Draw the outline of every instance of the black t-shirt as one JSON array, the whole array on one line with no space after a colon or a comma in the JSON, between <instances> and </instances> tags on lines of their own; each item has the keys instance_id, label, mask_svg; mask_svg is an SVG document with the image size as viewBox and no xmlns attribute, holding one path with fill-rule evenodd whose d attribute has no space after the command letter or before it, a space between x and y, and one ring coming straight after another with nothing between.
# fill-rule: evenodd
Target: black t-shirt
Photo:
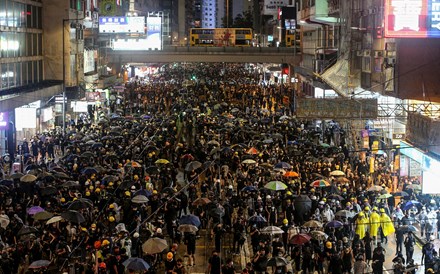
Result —
<instances>
[{"instance_id":1,"label":"black t-shirt","mask_svg":"<svg viewBox=\"0 0 440 274\"><path fill-rule=\"evenodd\" d=\"M212 256L209 260L209 264L211 265L210 272L210 274L220 274L221 272L221 260L219 256Z\"/></svg>"},{"instance_id":2,"label":"black t-shirt","mask_svg":"<svg viewBox=\"0 0 440 274\"><path fill-rule=\"evenodd\" d=\"M166 273L170 273L169 272L171 273L174 269L176 265L176 261L174 259L170 261L168 260L165 261L165 269Z\"/></svg>"}]
</instances>

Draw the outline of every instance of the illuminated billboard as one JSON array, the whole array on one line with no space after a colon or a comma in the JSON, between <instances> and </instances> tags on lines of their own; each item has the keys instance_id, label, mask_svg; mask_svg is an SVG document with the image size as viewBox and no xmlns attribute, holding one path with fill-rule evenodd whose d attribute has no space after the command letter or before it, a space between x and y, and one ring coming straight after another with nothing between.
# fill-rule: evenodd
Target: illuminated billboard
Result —
<instances>
[{"instance_id":1,"label":"illuminated billboard","mask_svg":"<svg viewBox=\"0 0 440 274\"><path fill-rule=\"evenodd\" d=\"M0 130L7 130L8 128L9 122L8 113L6 112L0 112Z\"/></svg>"},{"instance_id":2,"label":"illuminated billboard","mask_svg":"<svg viewBox=\"0 0 440 274\"><path fill-rule=\"evenodd\" d=\"M145 17L137 16L139 17L126 17L117 16L113 17L99 17L99 33L136 33L145 34Z\"/></svg>"},{"instance_id":3,"label":"illuminated billboard","mask_svg":"<svg viewBox=\"0 0 440 274\"><path fill-rule=\"evenodd\" d=\"M147 17L147 41L148 45L147 48L158 49L160 50L162 47L162 17Z\"/></svg>"},{"instance_id":4,"label":"illuminated billboard","mask_svg":"<svg viewBox=\"0 0 440 274\"><path fill-rule=\"evenodd\" d=\"M385 0L385 28L384 32L386 37L405 38L419 38L440 37L440 3L436 0Z\"/></svg>"}]
</instances>

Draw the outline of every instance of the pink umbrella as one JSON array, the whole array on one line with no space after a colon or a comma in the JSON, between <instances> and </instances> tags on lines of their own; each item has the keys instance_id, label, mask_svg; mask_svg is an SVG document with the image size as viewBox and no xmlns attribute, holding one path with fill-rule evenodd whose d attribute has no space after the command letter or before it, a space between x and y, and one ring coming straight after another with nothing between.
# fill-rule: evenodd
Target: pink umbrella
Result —
<instances>
[{"instance_id":1,"label":"pink umbrella","mask_svg":"<svg viewBox=\"0 0 440 274\"><path fill-rule=\"evenodd\" d=\"M30 215L35 215L37 213L44 211L44 209L42 207L38 206L35 206L28 208L27 213Z\"/></svg>"}]
</instances>

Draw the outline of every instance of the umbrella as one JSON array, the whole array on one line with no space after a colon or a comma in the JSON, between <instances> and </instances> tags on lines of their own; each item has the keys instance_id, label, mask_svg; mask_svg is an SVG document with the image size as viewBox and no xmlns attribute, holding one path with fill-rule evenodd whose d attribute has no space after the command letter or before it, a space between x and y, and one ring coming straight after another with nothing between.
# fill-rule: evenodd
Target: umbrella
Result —
<instances>
[{"instance_id":1,"label":"umbrella","mask_svg":"<svg viewBox=\"0 0 440 274\"><path fill-rule=\"evenodd\" d=\"M139 163L135 161L132 161L128 162L125 166L125 167L130 168L142 168L142 165Z\"/></svg>"},{"instance_id":2,"label":"umbrella","mask_svg":"<svg viewBox=\"0 0 440 274\"><path fill-rule=\"evenodd\" d=\"M150 267L150 265L145 261L141 258L135 257L131 257L123 262L123 264L125 267L127 269L135 271L144 271L149 269Z\"/></svg>"},{"instance_id":3,"label":"umbrella","mask_svg":"<svg viewBox=\"0 0 440 274\"><path fill-rule=\"evenodd\" d=\"M399 191L394 193L393 192L393 196L400 197L405 197L410 195L406 192L404 191Z\"/></svg>"},{"instance_id":4,"label":"umbrella","mask_svg":"<svg viewBox=\"0 0 440 274\"><path fill-rule=\"evenodd\" d=\"M164 159L159 159L155 161L155 164L166 164L170 163L168 160Z\"/></svg>"},{"instance_id":5,"label":"umbrella","mask_svg":"<svg viewBox=\"0 0 440 274\"><path fill-rule=\"evenodd\" d=\"M334 180L341 183L346 183L350 181L350 180L345 177L336 177Z\"/></svg>"},{"instance_id":6,"label":"umbrella","mask_svg":"<svg viewBox=\"0 0 440 274\"><path fill-rule=\"evenodd\" d=\"M18 172L13 174L9 177L12 179L19 179L25 175L22 173Z\"/></svg>"},{"instance_id":7,"label":"umbrella","mask_svg":"<svg viewBox=\"0 0 440 274\"><path fill-rule=\"evenodd\" d=\"M158 237L154 237L149 239L142 245L142 249L144 253L149 254L155 254L160 253L165 250L168 246L168 245L165 239L157 238Z\"/></svg>"},{"instance_id":8,"label":"umbrella","mask_svg":"<svg viewBox=\"0 0 440 274\"><path fill-rule=\"evenodd\" d=\"M198 161L193 161L189 163L188 163L185 168L185 171L190 172L191 172L201 167L202 165L202 163Z\"/></svg>"},{"instance_id":9,"label":"umbrella","mask_svg":"<svg viewBox=\"0 0 440 274\"><path fill-rule=\"evenodd\" d=\"M8 226L10 222L9 216L5 214L1 214L0 217L0 227L3 227L1 228L6 229L7 225Z\"/></svg>"},{"instance_id":10,"label":"umbrella","mask_svg":"<svg viewBox=\"0 0 440 274\"><path fill-rule=\"evenodd\" d=\"M413 200L409 200L411 201L406 202L401 209L403 210L407 210L413 207L414 206L420 205L421 203L417 201Z\"/></svg>"},{"instance_id":11,"label":"umbrella","mask_svg":"<svg viewBox=\"0 0 440 274\"><path fill-rule=\"evenodd\" d=\"M263 186L267 189L268 189L276 191L280 190L284 190L288 187L283 182L279 181L272 181L268 183Z\"/></svg>"},{"instance_id":12,"label":"umbrella","mask_svg":"<svg viewBox=\"0 0 440 274\"><path fill-rule=\"evenodd\" d=\"M134 203L141 204L146 203L148 202L148 198L146 196L142 195L138 195L134 196L131 200L133 204Z\"/></svg>"},{"instance_id":13,"label":"umbrella","mask_svg":"<svg viewBox=\"0 0 440 274\"><path fill-rule=\"evenodd\" d=\"M49 266L51 262L52 261L46 260L38 260L33 262L27 267L30 269L36 269L45 268Z\"/></svg>"},{"instance_id":14,"label":"umbrella","mask_svg":"<svg viewBox=\"0 0 440 274\"><path fill-rule=\"evenodd\" d=\"M84 168L81 172L83 174L87 175L98 174L98 172L95 168L89 167Z\"/></svg>"},{"instance_id":15,"label":"umbrella","mask_svg":"<svg viewBox=\"0 0 440 274\"><path fill-rule=\"evenodd\" d=\"M407 189L411 189L415 191L419 191L421 190L421 186L420 185L413 184L406 186Z\"/></svg>"},{"instance_id":16,"label":"umbrella","mask_svg":"<svg viewBox=\"0 0 440 274\"><path fill-rule=\"evenodd\" d=\"M186 153L188 154L183 154L185 155L181 156L181 159L192 161L194 160L194 156L190 154Z\"/></svg>"},{"instance_id":17,"label":"umbrella","mask_svg":"<svg viewBox=\"0 0 440 274\"><path fill-rule=\"evenodd\" d=\"M383 189L382 187L377 185L375 185L371 186L371 187L367 189L367 191L374 192L378 191L376 192L378 192L382 190Z\"/></svg>"},{"instance_id":18,"label":"umbrella","mask_svg":"<svg viewBox=\"0 0 440 274\"><path fill-rule=\"evenodd\" d=\"M404 233L413 232L417 232L418 230L415 226L411 225L404 225L399 227L398 226L397 231L400 231Z\"/></svg>"},{"instance_id":19,"label":"umbrella","mask_svg":"<svg viewBox=\"0 0 440 274\"><path fill-rule=\"evenodd\" d=\"M245 152L248 154L254 155L259 154L258 150L256 148L252 147L250 148Z\"/></svg>"},{"instance_id":20,"label":"umbrella","mask_svg":"<svg viewBox=\"0 0 440 274\"><path fill-rule=\"evenodd\" d=\"M346 210L339 210L341 211L336 212L335 216L346 218L352 218L354 215L354 213L350 211Z\"/></svg>"},{"instance_id":21,"label":"umbrella","mask_svg":"<svg viewBox=\"0 0 440 274\"><path fill-rule=\"evenodd\" d=\"M30 207L27 211L28 214L31 215L35 215L36 213L44 211L44 209L42 207L38 206L32 206L34 207Z\"/></svg>"},{"instance_id":22,"label":"umbrella","mask_svg":"<svg viewBox=\"0 0 440 274\"><path fill-rule=\"evenodd\" d=\"M270 258L267 262L267 266L277 267L281 267L285 266L289 264L286 258L279 256L278 256Z\"/></svg>"},{"instance_id":23,"label":"umbrella","mask_svg":"<svg viewBox=\"0 0 440 274\"><path fill-rule=\"evenodd\" d=\"M188 224L193 225L197 227L199 227L201 224L199 217L195 215L191 214L187 215L185 215L180 218L179 223L182 224Z\"/></svg>"},{"instance_id":24,"label":"umbrella","mask_svg":"<svg viewBox=\"0 0 440 274\"><path fill-rule=\"evenodd\" d=\"M268 226L264 228L260 231L260 233L273 235L278 234L282 234L285 232L282 229L276 226Z\"/></svg>"},{"instance_id":25,"label":"umbrella","mask_svg":"<svg viewBox=\"0 0 440 274\"><path fill-rule=\"evenodd\" d=\"M69 210L60 214L62 218L73 223L77 223L78 224L84 222L85 220L84 216L79 212L75 210Z\"/></svg>"},{"instance_id":26,"label":"umbrella","mask_svg":"<svg viewBox=\"0 0 440 274\"><path fill-rule=\"evenodd\" d=\"M328 237L328 235L322 231L315 230L310 232L311 237L316 240L326 240Z\"/></svg>"},{"instance_id":27,"label":"umbrella","mask_svg":"<svg viewBox=\"0 0 440 274\"><path fill-rule=\"evenodd\" d=\"M73 187L79 187L80 185L78 181L74 181L70 180L71 181L67 181L65 182L60 186L68 188Z\"/></svg>"},{"instance_id":28,"label":"umbrella","mask_svg":"<svg viewBox=\"0 0 440 274\"><path fill-rule=\"evenodd\" d=\"M334 171L330 172L330 175L333 176L345 176L345 173L343 171L339 170L332 170Z\"/></svg>"},{"instance_id":29,"label":"umbrella","mask_svg":"<svg viewBox=\"0 0 440 274\"><path fill-rule=\"evenodd\" d=\"M341 196L337 194L329 194L331 195L327 196L327 199L332 199L340 201L344 200L345 199Z\"/></svg>"},{"instance_id":30,"label":"umbrella","mask_svg":"<svg viewBox=\"0 0 440 274\"><path fill-rule=\"evenodd\" d=\"M303 224L303 227L317 228L321 228L323 226L321 222L314 220L310 220Z\"/></svg>"},{"instance_id":31,"label":"umbrella","mask_svg":"<svg viewBox=\"0 0 440 274\"><path fill-rule=\"evenodd\" d=\"M55 216L53 217L46 222L47 225L50 224L58 222L64 219L60 216Z\"/></svg>"},{"instance_id":32,"label":"umbrella","mask_svg":"<svg viewBox=\"0 0 440 274\"><path fill-rule=\"evenodd\" d=\"M339 228L343 226L343 223L339 221L336 220L332 220L334 221L329 222L325 225L326 227L335 228Z\"/></svg>"},{"instance_id":33,"label":"umbrella","mask_svg":"<svg viewBox=\"0 0 440 274\"><path fill-rule=\"evenodd\" d=\"M306 195L299 195L294 201L294 206L297 212L297 214L302 215L304 215L310 211L312 206L312 202L310 198Z\"/></svg>"},{"instance_id":34,"label":"umbrella","mask_svg":"<svg viewBox=\"0 0 440 274\"><path fill-rule=\"evenodd\" d=\"M178 231L180 231L182 233L194 233L198 231L198 228L196 226L188 224L183 224L178 227Z\"/></svg>"},{"instance_id":35,"label":"umbrella","mask_svg":"<svg viewBox=\"0 0 440 274\"><path fill-rule=\"evenodd\" d=\"M220 143L219 142L215 140L212 140L207 143L209 145L220 146Z\"/></svg>"},{"instance_id":36,"label":"umbrella","mask_svg":"<svg viewBox=\"0 0 440 274\"><path fill-rule=\"evenodd\" d=\"M244 164L256 164L257 162L255 160L251 159L247 159L241 162Z\"/></svg>"},{"instance_id":37,"label":"umbrella","mask_svg":"<svg viewBox=\"0 0 440 274\"><path fill-rule=\"evenodd\" d=\"M82 158L94 158L95 156L95 154L89 151L87 151L83 153L79 156Z\"/></svg>"},{"instance_id":38,"label":"umbrella","mask_svg":"<svg viewBox=\"0 0 440 274\"><path fill-rule=\"evenodd\" d=\"M197 198L192 204L195 206L201 206L206 205L212 202L210 199L203 197L201 198Z\"/></svg>"},{"instance_id":39,"label":"umbrella","mask_svg":"<svg viewBox=\"0 0 440 274\"><path fill-rule=\"evenodd\" d=\"M291 167L291 165L286 162L280 162L276 164L275 163L274 168L286 169L290 169Z\"/></svg>"},{"instance_id":40,"label":"umbrella","mask_svg":"<svg viewBox=\"0 0 440 274\"><path fill-rule=\"evenodd\" d=\"M57 193L58 191L55 187L51 186L49 186L47 187L41 188L41 195L44 196L49 196Z\"/></svg>"},{"instance_id":41,"label":"umbrella","mask_svg":"<svg viewBox=\"0 0 440 274\"><path fill-rule=\"evenodd\" d=\"M267 139L266 139L262 141L264 144L270 144L274 142L275 141L271 138Z\"/></svg>"},{"instance_id":42,"label":"umbrella","mask_svg":"<svg viewBox=\"0 0 440 274\"><path fill-rule=\"evenodd\" d=\"M68 209L73 210L78 210L88 208L92 208L93 206L93 202L90 200L86 198L81 198L74 201L69 205Z\"/></svg>"},{"instance_id":43,"label":"umbrella","mask_svg":"<svg viewBox=\"0 0 440 274\"><path fill-rule=\"evenodd\" d=\"M54 175L56 178L63 179L70 179L70 176L63 172L55 172Z\"/></svg>"},{"instance_id":44,"label":"umbrella","mask_svg":"<svg viewBox=\"0 0 440 274\"><path fill-rule=\"evenodd\" d=\"M103 147L103 143L99 142L95 142L97 143L92 144L92 148L96 149L97 148Z\"/></svg>"},{"instance_id":45,"label":"umbrella","mask_svg":"<svg viewBox=\"0 0 440 274\"><path fill-rule=\"evenodd\" d=\"M30 183L28 182L33 182L38 179L37 178L35 175L29 174L25 174L27 175L23 175L20 179L21 182Z\"/></svg>"},{"instance_id":46,"label":"umbrella","mask_svg":"<svg viewBox=\"0 0 440 274\"><path fill-rule=\"evenodd\" d=\"M33 215L34 220L47 220L53 217L53 213L45 211L40 211L42 212L39 212Z\"/></svg>"},{"instance_id":47,"label":"umbrella","mask_svg":"<svg viewBox=\"0 0 440 274\"><path fill-rule=\"evenodd\" d=\"M252 216L248 219L249 224L250 223L251 224L266 223L267 221L263 216L259 215L254 215Z\"/></svg>"},{"instance_id":48,"label":"umbrella","mask_svg":"<svg viewBox=\"0 0 440 274\"><path fill-rule=\"evenodd\" d=\"M36 228L31 226L23 225L21 229L18 231L17 236L23 236L31 234L36 234L40 231Z\"/></svg>"},{"instance_id":49,"label":"umbrella","mask_svg":"<svg viewBox=\"0 0 440 274\"><path fill-rule=\"evenodd\" d=\"M150 197L152 194L151 192L145 189L141 189L137 191L136 191L133 196L142 195L146 197Z\"/></svg>"},{"instance_id":50,"label":"umbrella","mask_svg":"<svg viewBox=\"0 0 440 274\"><path fill-rule=\"evenodd\" d=\"M297 172L293 171L288 171L282 176L287 177L299 177L299 174Z\"/></svg>"},{"instance_id":51,"label":"umbrella","mask_svg":"<svg viewBox=\"0 0 440 274\"><path fill-rule=\"evenodd\" d=\"M219 206L214 207L216 208L212 208L209 212L210 215L213 216L211 215L218 217L223 217L225 215L225 211L223 207Z\"/></svg>"},{"instance_id":52,"label":"umbrella","mask_svg":"<svg viewBox=\"0 0 440 274\"><path fill-rule=\"evenodd\" d=\"M313 187L326 187L330 186L330 183L328 181L321 179L320 180L316 180L311 183L310 186Z\"/></svg>"},{"instance_id":53,"label":"umbrella","mask_svg":"<svg viewBox=\"0 0 440 274\"><path fill-rule=\"evenodd\" d=\"M248 186L250 185L244 187L244 189L243 187L241 191L246 192L255 192L259 190L254 186Z\"/></svg>"},{"instance_id":54,"label":"umbrella","mask_svg":"<svg viewBox=\"0 0 440 274\"><path fill-rule=\"evenodd\" d=\"M386 199L392 197L393 197L393 195L386 193L387 194L382 194L377 197L379 199Z\"/></svg>"},{"instance_id":55,"label":"umbrella","mask_svg":"<svg viewBox=\"0 0 440 274\"><path fill-rule=\"evenodd\" d=\"M312 237L306 234L296 234L290 239L290 243L296 245L302 245L310 241Z\"/></svg>"}]
</instances>

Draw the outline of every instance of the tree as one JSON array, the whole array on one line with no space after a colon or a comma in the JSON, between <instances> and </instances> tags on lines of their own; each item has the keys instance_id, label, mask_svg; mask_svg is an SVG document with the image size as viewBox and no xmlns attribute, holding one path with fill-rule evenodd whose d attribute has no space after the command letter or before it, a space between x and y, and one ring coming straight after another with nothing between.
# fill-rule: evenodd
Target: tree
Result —
<instances>
[{"instance_id":1,"label":"tree","mask_svg":"<svg viewBox=\"0 0 440 274\"><path fill-rule=\"evenodd\" d=\"M247 10L240 14L235 15L237 16L232 20L230 16L229 23L229 27L236 28L252 28L253 26L253 15L251 10ZM226 17L222 17L222 27L226 28Z\"/></svg>"}]
</instances>

